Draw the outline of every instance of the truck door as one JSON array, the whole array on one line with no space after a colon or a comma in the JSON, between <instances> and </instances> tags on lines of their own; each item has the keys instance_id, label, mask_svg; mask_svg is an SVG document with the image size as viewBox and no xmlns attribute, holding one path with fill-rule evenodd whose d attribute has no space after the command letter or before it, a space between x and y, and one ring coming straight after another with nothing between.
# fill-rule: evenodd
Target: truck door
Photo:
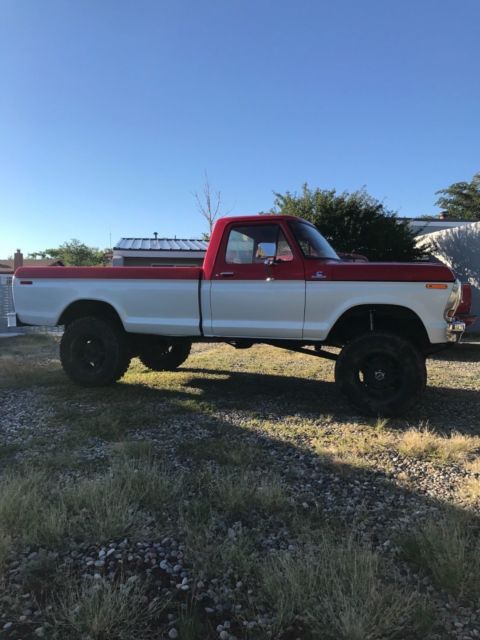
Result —
<instances>
[{"instance_id":1,"label":"truck door","mask_svg":"<svg viewBox=\"0 0 480 640\"><path fill-rule=\"evenodd\" d=\"M305 299L305 281L303 261L296 247L287 237L279 223L256 223L233 223L227 229L221 244L212 277L210 291L211 321L211 335L221 337L287 339L302 339Z\"/></svg>"}]
</instances>

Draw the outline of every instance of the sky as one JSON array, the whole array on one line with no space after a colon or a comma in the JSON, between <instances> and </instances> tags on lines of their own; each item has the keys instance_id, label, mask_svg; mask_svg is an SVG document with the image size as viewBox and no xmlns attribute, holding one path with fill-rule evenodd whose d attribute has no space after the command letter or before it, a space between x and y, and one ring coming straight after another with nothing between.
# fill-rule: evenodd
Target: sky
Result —
<instances>
[{"instance_id":1,"label":"sky","mask_svg":"<svg viewBox=\"0 0 480 640\"><path fill-rule=\"evenodd\" d=\"M401 216L436 214L436 191L480 171L480 1L474 0L93 0L0 0L0 258L7 258L19 247L26 255L76 238L92 246L106 248L122 237L200 237L207 225L196 208L194 192L202 192L206 171L213 190L221 192L223 212L233 216L271 210L275 192L299 191L305 181L312 187L352 191L363 187Z\"/></svg>"}]
</instances>

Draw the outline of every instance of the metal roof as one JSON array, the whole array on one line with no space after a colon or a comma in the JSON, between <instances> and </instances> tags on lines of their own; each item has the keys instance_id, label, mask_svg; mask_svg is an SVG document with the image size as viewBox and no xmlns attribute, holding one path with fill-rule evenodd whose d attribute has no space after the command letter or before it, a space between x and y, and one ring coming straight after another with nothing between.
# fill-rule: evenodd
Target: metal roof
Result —
<instances>
[{"instance_id":1,"label":"metal roof","mask_svg":"<svg viewBox=\"0 0 480 640\"><path fill-rule=\"evenodd\" d=\"M113 250L152 251L207 251L208 242L198 239L156 238L122 238L118 241Z\"/></svg>"}]
</instances>

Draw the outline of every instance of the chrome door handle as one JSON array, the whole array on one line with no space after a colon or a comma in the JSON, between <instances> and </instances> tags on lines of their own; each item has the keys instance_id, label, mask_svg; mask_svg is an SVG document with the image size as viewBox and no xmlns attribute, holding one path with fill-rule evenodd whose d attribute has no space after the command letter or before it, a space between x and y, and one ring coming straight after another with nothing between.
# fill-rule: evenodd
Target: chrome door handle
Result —
<instances>
[{"instance_id":1,"label":"chrome door handle","mask_svg":"<svg viewBox=\"0 0 480 640\"><path fill-rule=\"evenodd\" d=\"M315 279L322 280L327 278L327 276L324 272L320 271L318 271L311 275L311 279Z\"/></svg>"},{"instance_id":2,"label":"chrome door handle","mask_svg":"<svg viewBox=\"0 0 480 640\"><path fill-rule=\"evenodd\" d=\"M236 274L233 271L231 272L221 272L218 274L216 274L218 278L219 277L224 277L224 278L228 277L232 277Z\"/></svg>"}]
</instances>

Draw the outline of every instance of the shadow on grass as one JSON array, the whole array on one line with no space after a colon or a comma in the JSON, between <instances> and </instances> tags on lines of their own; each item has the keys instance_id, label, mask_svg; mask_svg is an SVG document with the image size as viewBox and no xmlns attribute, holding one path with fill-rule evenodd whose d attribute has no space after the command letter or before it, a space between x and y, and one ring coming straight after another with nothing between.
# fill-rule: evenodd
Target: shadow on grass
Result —
<instances>
[{"instance_id":1,"label":"shadow on grass","mask_svg":"<svg viewBox=\"0 0 480 640\"><path fill-rule=\"evenodd\" d=\"M281 423L287 418L318 417L318 430L329 429L329 417L344 426L356 421L370 422L354 414L338 393L333 383L290 376L239 372L222 369L200 369L188 367L166 376L167 381L181 380L181 385L162 387L153 373L145 373L145 385L126 381L105 389L81 389L66 381L53 391L61 398L77 408L80 418L85 419L84 402L91 403L100 414L106 408L123 416L131 429L145 421L151 428L162 423L188 436L176 450L179 459L190 463L193 475L211 461L229 467L242 478L242 470L246 468L262 477L273 472L283 479L290 494L290 507L279 513L264 513L251 502L240 501L240 508L235 504L234 516L229 516L224 495L212 507L223 511L224 527L219 533L226 539L239 517L260 527L262 540L274 532L275 549L283 560L279 584L284 585L287 570L293 596L313 577L308 573L296 576L295 567L302 566L302 548L298 548L294 567L290 567L284 549L290 538L309 537L312 562L320 555L315 551L316 537L322 529L340 523L339 533L353 531L364 545L377 551L387 563L393 562L402 568L420 566L420 578L431 574L427 561L415 556L416 546L411 553L410 565L388 554L388 544L426 518L439 518L446 506L417 490L401 486L382 470L340 463L326 454L319 455L307 445L284 440L269 434L242 428L241 418L245 411L252 418ZM463 431L460 415L480 413L480 392L435 387L428 389L425 399L416 412L388 425L401 428L419 420L428 421L430 429ZM307 606L301 592L295 609L283 604L285 611L278 638L302 637L309 638L321 637L315 632L299 627L296 617L315 604L318 594L313 592ZM179 418L192 415L192 422L203 420L205 434L200 441L192 436L189 423L183 427ZM270 607L279 608L281 589L277 588L277 574L271 572L272 592ZM349 635L337 629L324 638L368 637ZM463 509L451 507L450 517L464 518ZM362 602L351 601L349 605L353 614L361 610ZM239 422L231 422L221 415L236 411ZM236 483L232 482L225 488L237 499ZM449 415L440 416L439 404L448 405ZM87 425L88 435L98 427L97 421ZM286 524L289 534L277 534ZM206 498L201 486L197 500ZM410 587L415 590L416 578L412 577ZM199 607L200 623L206 616ZM478 530L478 523L471 518L472 526ZM263 555L269 554L269 548L261 548ZM290 624L295 635L287 635ZM335 609L335 620L340 620L340 614ZM342 533L338 537L338 546L342 544ZM66 413L63 417L67 424L70 416ZM186 562L193 562L187 551ZM400 637L424 637L411 634ZM455 415L455 424L451 423L451 415ZM382 637L379 632L370 637ZM248 485L255 487L253 480Z\"/></svg>"},{"instance_id":2,"label":"shadow on grass","mask_svg":"<svg viewBox=\"0 0 480 640\"><path fill-rule=\"evenodd\" d=\"M432 360L441 361L466 362L480 362L480 342L473 343L463 343L452 345L444 350L430 356Z\"/></svg>"},{"instance_id":3,"label":"shadow on grass","mask_svg":"<svg viewBox=\"0 0 480 640\"><path fill-rule=\"evenodd\" d=\"M315 414L332 416L338 422L351 423L353 419L365 421L372 420L358 414L338 392L334 383L321 380L311 380L290 376L248 373L235 371L212 369L184 368L180 371L194 374L187 384L202 391L202 399L214 405L226 406L239 409L244 408L261 414L266 412L273 417L279 417L302 414L310 415ZM442 434L455 431L467 434L480 434L480 391L434 386L429 386L419 404L402 417L389 421L389 425L399 429L422 423L428 423L429 428ZM209 378L208 375L223 376L220 378Z\"/></svg>"}]
</instances>

